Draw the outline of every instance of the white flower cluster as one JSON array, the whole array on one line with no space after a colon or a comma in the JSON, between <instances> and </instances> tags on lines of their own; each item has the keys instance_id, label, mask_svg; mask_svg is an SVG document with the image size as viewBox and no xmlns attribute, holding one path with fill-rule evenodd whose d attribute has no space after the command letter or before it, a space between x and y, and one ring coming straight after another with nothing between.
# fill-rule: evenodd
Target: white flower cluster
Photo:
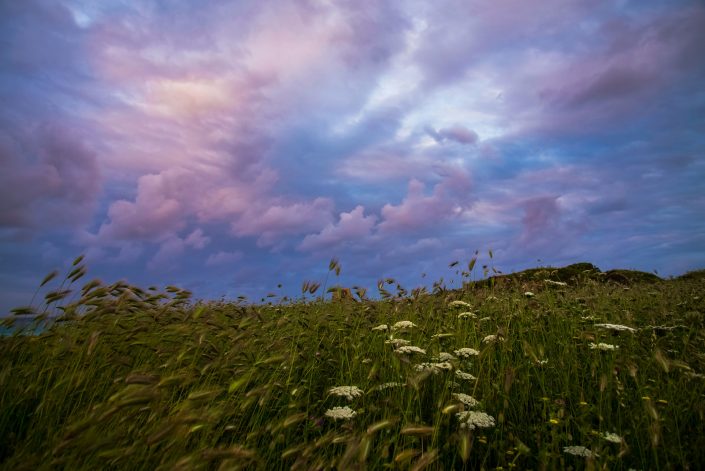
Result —
<instances>
[{"instance_id":1,"label":"white flower cluster","mask_svg":"<svg viewBox=\"0 0 705 471\"><path fill-rule=\"evenodd\" d=\"M417 346L405 345L407 346L402 346L396 349L395 350L396 353L403 354L411 354L413 353L426 354L426 351Z\"/></svg>"},{"instance_id":2,"label":"white flower cluster","mask_svg":"<svg viewBox=\"0 0 705 471\"><path fill-rule=\"evenodd\" d=\"M469 395L462 393L455 393L454 392L453 397L464 404L469 407L474 407L478 405L480 403L476 399Z\"/></svg>"},{"instance_id":3,"label":"white flower cluster","mask_svg":"<svg viewBox=\"0 0 705 471\"><path fill-rule=\"evenodd\" d=\"M387 340L386 339L385 344L389 344L396 348L403 346L410 345L410 341L405 339L395 338L397 339L393 339Z\"/></svg>"},{"instance_id":4,"label":"white flower cluster","mask_svg":"<svg viewBox=\"0 0 705 471\"><path fill-rule=\"evenodd\" d=\"M471 381L477 379L476 377L469 373L463 372L457 369L455 373L458 378Z\"/></svg>"},{"instance_id":5,"label":"white flower cluster","mask_svg":"<svg viewBox=\"0 0 705 471\"><path fill-rule=\"evenodd\" d=\"M356 397L360 396L364 393L361 389L356 386L337 386L339 387L334 387L329 390L329 394L337 396L344 397L348 400L351 401Z\"/></svg>"},{"instance_id":6,"label":"white flower cluster","mask_svg":"<svg viewBox=\"0 0 705 471\"><path fill-rule=\"evenodd\" d=\"M438 363L422 363L414 365L414 369L421 372L424 371L428 371L434 374L438 374L445 370L452 370L453 367L451 363L447 362L442 362Z\"/></svg>"},{"instance_id":7,"label":"white flower cluster","mask_svg":"<svg viewBox=\"0 0 705 471\"><path fill-rule=\"evenodd\" d=\"M471 348L464 347L454 351L455 355L456 355L460 357L468 358L472 356L478 356L480 352L476 350Z\"/></svg>"},{"instance_id":8,"label":"white flower cluster","mask_svg":"<svg viewBox=\"0 0 705 471\"><path fill-rule=\"evenodd\" d=\"M534 297L536 295L533 292L529 291L528 291L524 293L524 296L528 298Z\"/></svg>"},{"instance_id":9,"label":"white flower cluster","mask_svg":"<svg viewBox=\"0 0 705 471\"><path fill-rule=\"evenodd\" d=\"M460 428L467 428L473 430L478 427L483 428L490 428L495 426L495 419L491 416L483 412L473 411L464 411L455 414L460 423Z\"/></svg>"},{"instance_id":10,"label":"white flower cluster","mask_svg":"<svg viewBox=\"0 0 705 471\"><path fill-rule=\"evenodd\" d=\"M451 354L447 352L440 352L437 357L434 357L434 361L444 362L449 361L456 360L456 357Z\"/></svg>"},{"instance_id":11,"label":"white flower cluster","mask_svg":"<svg viewBox=\"0 0 705 471\"><path fill-rule=\"evenodd\" d=\"M370 329L373 331L387 331L389 328L387 324L382 324Z\"/></svg>"},{"instance_id":12,"label":"white flower cluster","mask_svg":"<svg viewBox=\"0 0 705 471\"><path fill-rule=\"evenodd\" d=\"M490 334L483 338L482 342L485 343L492 343L502 341L504 341L504 338L493 334Z\"/></svg>"},{"instance_id":13,"label":"white flower cluster","mask_svg":"<svg viewBox=\"0 0 705 471\"><path fill-rule=\"evenodd\" d=\"M410 321L406 320L404 321L400 321L395 323L392 327L393 331L409 329L417 327L417 325Z\"/></svg>"},{"instance_id":14,"label":"white flower cluster","mask_svg":"<svg viewBox=\"0 0 705 471\"><path fill-rule=\"evenodd\" d=\"M604 351L609 351L618 349L619 347L618 345L614 345L605 343L600 343L596 344L591 342L590 344L589 342L589 348L592 349L596 349Z\"/></svg>"},{"instance_id":15,"label":"white flower cluster","mask_svg":"<svg viewBox=\"0 0 705 471\"><path fill-rule=\"evenodd\" d=\"M599 327L604 328L609 330L620 331L627 331L632 332L632 333L637 331L637 329L628 326L615 324L603 323L599 323L601 324L595 324L596 327Z\"/></svg>"},{"instance_id":16,"label":"white flower cluster","mask_svg":"<svg viewBox=\"0 0 705 471\"><path fill-rule=\"evenodd\" d=\"M347 406L343 407L335 407L326 411L324 416L331 418L335 420L348 420L353 418L357 413Z\"/></svg>"},{"instance_id":17,"label":"white flower cluster","mask_svg":"<svg viewBox=\"0 0 705 471\"><path fill-rule=\"evenodd\" d=\"M597 457L598 455L587 448L583 446L567 446L562 449L566 453L574 455L588 458L593 457Z\"/></svg>"},{"instance_id":18,"label":"white flower cluster","mask_svg":"<svg viewBox=\"0 0 705 471\"><path fill-rule=\"evenodd\" d=\"M615 433L606 432L601 435L603 439L610 442L618 444L622 442L622 437Z\"/></svg>"},{"instance_id":19,"label":"white flower cluster","mask_svg":"<svg viewBox=\"0 0 705 471\"><path fill-rule=\"evenodd\" d=\"M567 283L558 281L551 280L549 279L544 279L545 283L556 286L560 286L563 287L567 286Z\"/></svg>"},{"instance_id":20,"label":"white flower cluster","mask_svg":"<svg viewBox=\"0 0 705 471\"><path fill-rule=\"evenodd\" d=\"M449 303L449 306L454 307L462 307L471 308L471 305L468 303L463 301L457 300L456 300Z\"/></svg>"},{"instance_id":21,"label":"white flower cluster","mask_svg":"<svg viewBox=\"0 0 705 471\"><path fill-rule=\"evenodd\" d=\"M373 389L376 390L383 390L395 387L403 387L405 383L395 382L388 382L374 387Z\"/></svg>"},{"instance_id":22,"label":"white flower cluster","mask_svg":"<svg viewBox=\"0 0 705 471\"><path fill-rule=\"evenodd\" d=\"M477 317L477 315L475 313L468 311L464 312L462 312L458 314L458 318L461 319L476 319Z\"/></svg>"}]
</instances>

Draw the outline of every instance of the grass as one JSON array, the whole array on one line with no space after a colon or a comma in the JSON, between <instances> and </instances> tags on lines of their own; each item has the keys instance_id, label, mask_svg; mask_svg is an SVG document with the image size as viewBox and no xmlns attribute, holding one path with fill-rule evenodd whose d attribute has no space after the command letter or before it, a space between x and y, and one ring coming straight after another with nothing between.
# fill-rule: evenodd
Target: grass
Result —
<instances>
[{"instance_id":1,"label":"grass","mask_svg":"<svg viewBox=\"0 0 705 471\"><path fill-rule=\"evenodd\" d=\"M309 299L263 305L218 302L192 303L188 292L171 286L163 293L117 283L107 286L95 280L73 294L69 291L86 270L75 270L45 296L45 307L17 309L16 316L63 314L40 335L16 335L0 338L0 461L2 469L207 469L346 469L699 469L705 461L705 276L699 271L668 281L626 270L604 273L587 263L558 269L542 268L465 284L462 289L448 290L438 283L431 294L423 290L388 292L393 280L379 283L385 299L375 301L340 295L342 287L331 288L337 300ZM389 340L394 337L426 352L400 354ZM596 324L616 324L636 328L636 332L615 330ZM414 326L392 332L393 324L409 320ZM307 281L304 287L312 296L318 285ZM461 348L475 349L478 355L461 356ZM332 387L355 386L339 394L331 393ZM600 343L619 347L601 351ZM372 330L383 323L389 330Z\"/></svg>"}]
</instances>

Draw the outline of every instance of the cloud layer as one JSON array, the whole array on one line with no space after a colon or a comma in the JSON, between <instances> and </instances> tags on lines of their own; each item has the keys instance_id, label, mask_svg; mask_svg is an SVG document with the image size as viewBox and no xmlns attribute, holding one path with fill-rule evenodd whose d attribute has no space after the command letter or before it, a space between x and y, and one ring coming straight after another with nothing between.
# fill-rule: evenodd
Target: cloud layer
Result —
<instances>
[{"instance_id":1,"label":"cloud layer","mask_svg":"<svg viewBox=\"0 0 705 471\"><path fill-rule=\"evenodd\" d=\"M588 260L606 268L620 266L674 274L705 265L705 198L702 191L705 174L705 59L705 9L699 1L619 1L611 2L490 0L422 2L328 0L175 2L59 0L0 3L0 97L5 105L0 110L0 250L3 308L18 303L45 271L86 251L93 269L104 278L127 278L138 283L179 283L206 297L245 295L257 298L282 282L284 293L295 294L301 281L321 275L333 255L342 260L347 283L373 286L379 277L394 276L406 284L430 283L432 277L448 276L447 262L492 247L501 270Z\"/></svg>"}]
</instances>

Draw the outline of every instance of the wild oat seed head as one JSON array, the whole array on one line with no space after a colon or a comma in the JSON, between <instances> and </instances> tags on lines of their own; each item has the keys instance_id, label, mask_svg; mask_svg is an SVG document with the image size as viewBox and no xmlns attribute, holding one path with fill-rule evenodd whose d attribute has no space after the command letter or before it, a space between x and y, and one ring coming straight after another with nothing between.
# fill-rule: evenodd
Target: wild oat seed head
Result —
<instances>
[{"instance_id":1,"label":"wild oat seed head","mask_svg":"<svg viewBox=\"0 0 705 471\"><path fill-rule=\"evenodd\" d=\"M387 324L382 324L370 329L373 331L387 331L389 328Z\"/></svg>"},{"instance_id":2,"label":"wild oat seed head","mask_svg":"<svg viewBox=\"0 0 705 471\"><path fill-rule=\"evenodd\" d=\"M601 435L603 439L610 442L618 444L622 442L622 437L617 434L608 432L606 432Z\"/></svg>"},{"instance_id":3,"label":"wild oat seed head","mask_svg":"<svg viewBox=\"0 0 705 471\"><path fill-rule=\"evenodd\" d=\"M454 351L455 355L459 356L460 357L468 358L472 356L476 356L479 355L479 351L476 350L471 348L464 347Z\"/></svg>"},{"instance_id":4,"label":"wild oat seed head","mask_svg":"<svg viewBox=\"0 0 705 471\"><path fill-rule=\"evenodd\" d=\"M475 313L468 311L460 313L458 315L459 320L460 319L476 319L477 317L477 315Z\"/></svg>"},{"instance_id":5,"label":"wild oat seed head","mask_svg":"<svg viewBox=\"0 0 705 471\"><path fill-rule=\"evenodd\" d=\"M416 327L417 327L417 325L410 321L406 320L405 321L401 321L397 322L392 326L392 330L394 331L398 330L409 329Z\"/></svg>"},{"instance_id":6,"label":"wild oat seed head","mask_svg":"<svg viewBox=\"0 0 705 471\"><path fill-rule=\"evenodd\" d=\"M454 398L469 407L474 407L478 405L480 403L476 399L469 395L462 393L454 393L453 396Z\"/></svg>"},{"instance_id":7,"label":"wild oat seed head","mask_svg":"<svg viewBox=\"0 0 705 471\"><path fill-rule=\"evenodd\" d=\"M363 394L362 390L356 386L337 386L339 387L334 387L329 390L329 394L337 396L344 397L348 400L352 400L357 397Z\"/></svg>"},{"instance_id":8,"label":"wild oat seed head","mask_svg":"<svg viewBox=\"0 0 705 471\"><path fill-rule=\"evenodd\" d=\"M402 346L396 349L395 352L401 354L414 354L412 353L426 354L426 351L417 346L405 345L407 346Z\"/></svg>"},{"instance_id":9,"label":"wild oat seed head","mask_svg":"<svg viewBox=\"0 0 705 471\"><path fill-rule=\"evenodd\" d=\"M460 371L461 370L456 370L455 375L459 378L465 380L476 380L477 378L472 375L472 374Z\"/></svg>"},{"instance_id":10,"label":"wild oat seed head","mask_svg":"<svg viewBox=\"0 0 705 471\"><path fill-rule=\"evenodd\" d=\"M335 420L348 420L353 418L357 413L347 406L342 407L334 407L330 409L325 412L325 416L331 418Z\"/></svg>"},{"instance_id":11,"label":"wild oat seed head","mask_svg":"<svg viewBox=\"0 0 705 471\"><path fill-rule=\"evenodd\" d=\"M484 412L472 411L464 411L455 414L460 423L460 428L466 428L473 430L478 427L481 428L490 428L495 426L495 419Z\"/></svg>"},{"instance_id":12,"label":"wild oat seed head","mask_svg":"<svg viewBox=\"0 0 705 471\"><path fill-rule=\"evenodd\" d=\"M596 344L591 342L590 344L589 342L589 348L592 349L596 349L604 351L610 351L618 349L619 347L618 345L614 345L605 343L600 343Z\"/></svg>"},{"instance_id":13,"label":"wild oat seed head","mask_svg":"<svg viewBox=\"0 0 705 471\"><path fill-rule=\"evenodd\" d=\"M567 446L562 449L566 453L587 458L599 456L587 448L583 446Z\"/></svg>"},{"instance_id":14,"label":"wild oat seed head","mask_svg":"<svg viewBox=\"0 0 705 471\"><path fill-rule=\"evenodd\" d=\"M596 327L599 327L604 328L609 330L620 331L627 331L632 332L632 333L637 331L637 329L628 326L615 324L603 323L599 323L601 324L595 324Z\"/></svg>"},{"instance_id":15,"label":"wild oat seed head","mask_svg":"<svg viewBox=\"0 0 705 471\"><path fill-rule=\"evenodd\" d=\"M464 307L471 308L471 305L468 303L463 301L457 300L456 300L449 303L449 306L454 307Z\"/></svg>"}]
</instances>

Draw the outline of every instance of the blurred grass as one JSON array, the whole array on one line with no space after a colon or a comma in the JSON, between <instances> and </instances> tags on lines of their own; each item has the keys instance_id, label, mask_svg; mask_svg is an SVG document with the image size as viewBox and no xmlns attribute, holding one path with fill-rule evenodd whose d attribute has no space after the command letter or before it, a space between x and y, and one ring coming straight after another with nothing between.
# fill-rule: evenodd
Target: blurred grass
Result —
<instances>
[{"instance_id":1,"label":"blurred grass","mask_svg":"<svg viewBox=\"0 0 705 471\"><path fill-rule=\"evenodd\" d=\"M4 469L470 469L700 469L705 461L705 277L701 270L670 281L627 269L603 273L588 263L556 269L540 268L469 283L453 291L436 282L432 294L420 288L409 294L392 280L380 281L381 300L356 299L343 286L329 288L336 300L306 299L257 306L222 302L191 302L189 292L175 287L145 290L119 282L108 286L96 280L71 293L71 287L85 272L79 258L59 287L47 292L44 307L17 309L15 317L61 315L41 334L0 337L0 466ZM462 427L456 414L471 409L493 417L494 427ZM441 363L440 352L451 353L463 347L477 349L480 355L450 359L451 369L416 367L421 363ZM386 341L393 335L425 350L427 354L400 354ZM351 400L328 393L332 387L347 385L360 387L365 393ZM333 407L349 405L357 413L351 420L334 420L324 414ZM397 332L371 330L375 325L412 321L417 327ZM564 452L567 446L584 446L594 454L590 459ZM634 333L595 326L600 323L621 324L639 329ZM480 402L477 406L464 405L455 393L469 394ZM606 343L620 347L612 352L589 348L591 344ZM303 291L313 295L321 284L306 281ZM459 378L457 370L475 375L476 381ZM618 434L619 444L604 439L606 433ZM470 306L450 305L460 299ZM341 272L336 260L330 271ZM482 342L490 334L498 340ZM459 318L461 311L476 314Z\"/></svg>"}]
</instances>

